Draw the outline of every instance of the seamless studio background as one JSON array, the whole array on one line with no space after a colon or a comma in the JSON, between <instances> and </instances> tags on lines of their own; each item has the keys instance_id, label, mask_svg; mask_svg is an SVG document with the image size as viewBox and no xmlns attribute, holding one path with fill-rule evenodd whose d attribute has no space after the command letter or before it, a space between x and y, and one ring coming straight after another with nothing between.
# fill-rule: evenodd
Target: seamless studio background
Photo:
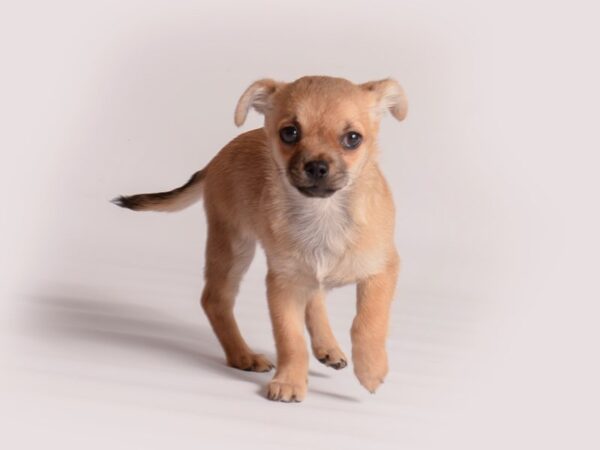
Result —
<instances>
[{"instance_id":1,"label":"seamless studio background","mask_svg":"<svg viewBox=\"0 0 600 450\"><path fill-rule=\"evenodd\" d=\"M1 190L0 410L2 448L240 448L597 448L598 356L598 140L596 132L598 92L596 7L585 2L302 1L202 2L135 1L59 2L17 2L0 6ZM115 195L167 189L181 184L239 132L261 126L261 117L253 112L241 131L232 125L236 99L251 82L264 76L289 81L307 74L328 74L360 82L392 76L406 88L410 105L406 122L384 118L380 138L382 168L393 190L397 209L397 242L403 261L389 341L391 373L375 396L363 391L349 368L337 373L311 360L308 399L300 405L267 402L263 389L270 376L227 369L222 353L200 308L205 225L200 204L178 214L135 214L108 203ZM259 253L242 286L236 310L245 337L255 349L274 357L264 286L265 258ZM331 322L345 352L350 352L349 329L354 311L354 288L334 290L328 300Z\"/></svg>"}]
</instances>

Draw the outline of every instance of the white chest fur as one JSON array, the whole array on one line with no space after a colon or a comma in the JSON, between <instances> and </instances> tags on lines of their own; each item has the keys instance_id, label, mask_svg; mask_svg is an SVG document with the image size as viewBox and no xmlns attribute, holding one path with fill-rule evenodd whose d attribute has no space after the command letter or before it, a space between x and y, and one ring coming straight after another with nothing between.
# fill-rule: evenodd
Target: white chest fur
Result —
<instances>
[{"instance_id":1,"label":"white chest fur","mask_svg":"<svg viewBox=\"0 0 600 450\"><path fill-rule=\"evenodd\" d=\"M347 253L352 242L353 222L349 209L348 194L342 191L328 198L310 198L298 195L289 195L286 207L286 220L288 225L289 235L293 244L295 254L314 275L320 282L337 266Z\"/></svg>"}]
</instances>

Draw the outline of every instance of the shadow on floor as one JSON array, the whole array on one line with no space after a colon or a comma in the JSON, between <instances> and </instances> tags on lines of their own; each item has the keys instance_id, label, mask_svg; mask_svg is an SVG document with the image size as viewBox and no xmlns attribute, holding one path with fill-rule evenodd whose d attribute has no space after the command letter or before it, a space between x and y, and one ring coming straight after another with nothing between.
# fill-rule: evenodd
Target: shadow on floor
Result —
<instances>
[{"instance_id":1,"label":"shadow on floor","mask_svg":"<svg viewBox=\"0 0 600 450\"><path fill-rule=\"evenodd\" d=\"M98 345L112 347L119 350L132 350L136 354L140 354L164 361L165 366L185 368L199 368L226 377L244 380L263 386L268 379L264 374L245 372L226 366L224 357L218 342L210 329L204 329L200 326L192 326L149 307L107 299L100 300L95 298L78 296L55 295L34 298L30 304L33 310L27 321L28 335L43 339L46 345L61 345L65 343L91 343L90 351L98 350ZM85 354L85 358L92 358L93 354ZM119 364L123 357L119 356Z\"/></svg>"},{"instance_id":2,"label":"shadow on floor","mask_svg":"<svg viewBox=\"0 0 600 450\"><path fill-rule=\"evenodd\" d=\"M73 358L93 360L95 351L105 346L120 351L129 351L133 362L138 355L158 360L162 365L174 368L198 369L228 378L238 379L256 384L259 388L256 393L265 396L265 387L273 372L268 374L241 371L227 366L219 344L210 327L192 325L170 316L166 313L143 305L123 302L111 299L103 299L93 296L55 294L32 298L29 304L29 312L25 325L27 334L31 337L42 340L46 346L63 346L63 350L70 345L90 343L89 349L85 354L81 353L80 347L73 351ZM356 399L320 391L313 391L321 395L348 401L356 401ZM310 371L310 377L330 377L322 373ZM115 361L123 364L123 355L121 352ZM267 355L274 361L274 355ZM106 358L105 351L102 358Z\"/></svg>"}]
</instances>

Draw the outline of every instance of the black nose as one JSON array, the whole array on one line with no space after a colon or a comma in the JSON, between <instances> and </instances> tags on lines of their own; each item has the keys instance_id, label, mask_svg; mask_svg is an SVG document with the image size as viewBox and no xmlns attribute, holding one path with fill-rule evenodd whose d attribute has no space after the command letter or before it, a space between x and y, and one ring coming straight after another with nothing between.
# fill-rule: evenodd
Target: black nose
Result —
<instances>
[{"instance_id":1,"label":"black nose","mask_svg":"<svg viewBox=\"0 0 600 450\"><path fill-rule=\"evenodd\" d=\"M313 180L319 180L325 178L328 174L329 169L327 161L318 160L316 161L311 161L305 164L304 170L308 177Z\"/></svg>"}]
</instances>

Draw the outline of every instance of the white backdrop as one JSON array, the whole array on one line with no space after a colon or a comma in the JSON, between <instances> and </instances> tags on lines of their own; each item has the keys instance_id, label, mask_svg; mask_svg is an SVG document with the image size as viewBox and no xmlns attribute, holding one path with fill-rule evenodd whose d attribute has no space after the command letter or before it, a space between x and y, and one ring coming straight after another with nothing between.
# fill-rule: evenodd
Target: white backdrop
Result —
<instances>
[{"instance_id":1,"label":"white backdrop","mask_svg":"<svg viewBox=\"0 0 600 450\"><path fill-rule=\"evenodd\" d=\"M4 3L0 10L2 195L1 310L2 437L6 448L142 448L550 448L593 448L592 426L597 425L598 333L598 157L598 52L597 9L582 2L474 2L408 1L198 2L138 1L73 2L69 1ZM233 108L249 83L265 76L289 81L308 73L341 76L359 82L392 76L405 86L411 107L405 123L386 118L381 130L382 164L397 204L397 242L403 261L389 344L391 371L384 386L374 397L363 391L349 369L335 373L312 360L308 399L301 405L276 404L262 399L269 376L229 370L197 302L201 291L205 226L201 206L173 215L130 213L107 203L115 195L160 190L180 185L240 131L233 126ZM264 294L265 259L259 254L243 285L236 311L243 331L252 347L274 356ZM332 292L329 302L334 330L348 353L348 332L354 309L352 287ZM253 113L243 130L261 126L261 117Z\"/></svg>"}]
</instances>

